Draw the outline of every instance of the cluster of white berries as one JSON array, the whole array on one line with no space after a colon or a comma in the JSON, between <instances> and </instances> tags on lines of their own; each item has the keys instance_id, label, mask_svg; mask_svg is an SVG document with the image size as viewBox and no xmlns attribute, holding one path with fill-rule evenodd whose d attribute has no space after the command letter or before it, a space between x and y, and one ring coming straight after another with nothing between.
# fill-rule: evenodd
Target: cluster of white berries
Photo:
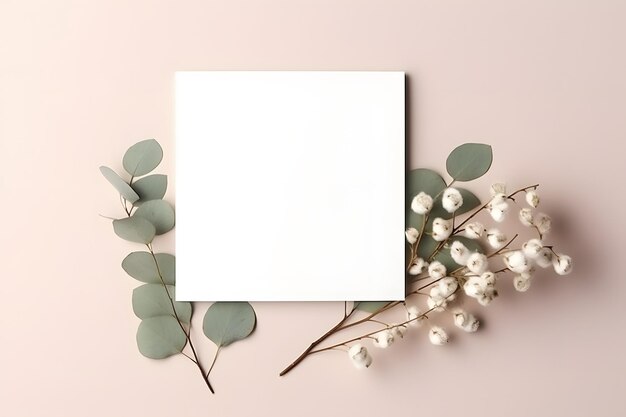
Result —
<instances>
[{"instance_id":1,"label":"cluster of white berries","mask_svg":"<svg viewBox=\"0 0 626 417\"><path fill-rule=\"evenodd\" d=\"M465 294L470 297L474 298L483 306L489 305L498 295L495 285L496 278L493 272L486 271L479 275L473 275L468 278L463 287Z\"/></svg>"},{"instance_id":2,"label":"cluster of white berries","mask_svg":"<svg viewBox=\"0 0 626 417\"><path fill-rule=\"evenodd\" d=\"M404 336L409 327L421 327L426 317L416 306L409 306L406 308L407 316L406 322L389 326L385 329L374 334L370 337L373 341L373 346L379 348L384 349L389 347ZM365 346L359 343L349 347L348 354L354 366L358 369L364 369L369 367L372 363L372 357Z\"/></svg>"},{"instance_id":3,"label":"cluster of white berries","mask_svg":"<svg viewBox=\"0 0 626 417\"><path fill-rule=\"evenodd\" d=\"M466 332L476 332L481 324L473 314L458 308L449 309L449 304L456 299L458 291L475 300L482 306L487 306L497 297L496 282L497 273L514 272L513 285L518 292L528 291L535 269L552 267L557 274L566 275L572 271L572 259L567 255L555 252L552 247L544 244L544 236L551 231L552 220L547 214L534 212L541 200L533 186L507 196L506 184L498 183L491 186L491 199L483 207L495 222L500 223L505 220L512 207L513 196L519 192L525 192L525 200L528 205L519 211L519 220L524 226L536 229L540 237L527 240L518 250L507 249L511 242L506 235L497 228L487 228L481 221L465 222L455 228L453 220L439 217L432 218L430 232L423 230L423 234L428 234L440 245L437 249L449 250L450 257L459 267L450 272L445 264L433 256L426 260L417 255L421 232L412 227L405 231L406 239L413 249L408 274L412 276L425 274L417 279L432 278L426 300L428 310L423 312L416 306L407 306L407 320L400 324L389 325L384 329L369 336L376 348L387 348L403 337L410 327L420 327L427 318L427 313L451 311L454 325ZM432 210L436 200L440 199L441 206L447 213L454 213L463 206L463 193L449 186L434 198L424 192L417 194L411 202L411 210L420 215L428 215ZM363 369L371 365L372 357L364 346L359 343L349 348L348 354L356 368ZM448 332L435 324L428 329L428 340L434 345L446 345L449 340ZM473 240L483 240L494 252L487 255L471 249L458 236ZM490 267L490 260L495 254L500 256L506 268L493 273Z\"/></svg>"}]
</instances>

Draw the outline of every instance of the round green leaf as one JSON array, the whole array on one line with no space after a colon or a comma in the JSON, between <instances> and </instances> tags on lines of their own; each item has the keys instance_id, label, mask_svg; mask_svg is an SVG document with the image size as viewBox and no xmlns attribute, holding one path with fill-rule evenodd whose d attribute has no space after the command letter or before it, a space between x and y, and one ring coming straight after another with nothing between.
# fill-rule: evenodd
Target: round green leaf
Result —
<instances>
[{"instance_id":1,"label":"round green leaf","mask_svg":"<svg viewBox=\"0 0 626 417\"><path fill-rule=\"evenodd\" d=\"M123 158L123 165L125 170L134 177L145 175L157 167L161 161L163 156L163 150L157 141L153 139L137 142L127 150Z\"/></svg>"},{"instance_id":2,"label":"round green leaf","mask_svg":"<svg viewBox=\"0 0 626 417\"><path fill-rule=\"evenodd\" d=\"M135 203L138 205L146 201L161 199L164 197L167 187L167 176L162 174L153 174L140 179L133 183L132 187L139 197L139 200Z\"/></svg>"},{"instance_id":3,"label":"round green leaf","mask_svg":"<svg viewBox=\"0 0 626 417\"><path fill-rule=\"evenodd\" d=\"M442 177L436 172L432 170L423 168L419 168L409 172L406 179L406 191L409 205L414 196L420 192L424 192L435 198L442 190L446 188L446 183Z\"/></svg>"},{"instance_id":4,"label":"round green leaf","mask_svg":"<svg viewBox=\"0 0 626 417\"><path fill-rule=\"evenodd\" d=\"M493 156L491 146L485 144L471 143L466 143L454 149L447 158L446 164L447 170L450 176L457 181L469 181L480 177L488 171L492 163Z\"/></svg>"},{"instance_id":5,"label":"round green leaf","mask_svg":"<svg viewBox=\"0 0 626 417\"><path fill-rule=\"evenodd\" d=\"M165 253L160 253L154 254L158 263L158 271L153 256L148 252L143 252L139 251L130 253L122 262L122 268L132 277L142 282L161 284L161 277L162 277L165 284L171 285L175 284L175 256ZM159 276L159 271L161 276Z\"/></svg>"},{"instance_id":6,"label":"round green leaf","mask_svg":"<svg viewBox=\"0 0 626 417\"><path fill-rule=\"evenodd\" d=\"M138 328L136 338L138 347L141 354L146 357L153 359L162 359L181 352L185 346L187 341L186 336L175 318L169 315L153 317L142 320Z\"/></svg>"},{"instance_id":7,"label":"round green leaf","mask_svg":"<svg viewBox=\"0 0 626 417\"><path fill-rule=\"evenodd\" d=\"M141 217L133 216L130 217L113 221L114 232L121 238L128 241L147 244L153 240L156 232L155 226L149 221Z\"/></svg>"},{"instance_id":8,"label":"round green leaf","mask_svg":"<svg viewBox=\"0 0 626 417\"><path fill-rule=\"evenodd\" d=\"M410 209L411 203L414 197L421 192L425 192L435 199L446 187L446 183L442 177L436 172L432 170L423 168L419 168L409 172L406 178L406 227L414 227L420 229L423 219L423 215L419 215Z\"/></svg>"},{"instance_id":9,"label":"round green leaf","mask_svg":"<svg viewBox=\"0 0 626 417\"><path fill-rule=\"evenodd\" d=\"M389 304L389 301L360 301L362 302L357 302L355 303L355 307L356 309L370 313L372 313L376 312L388 304Z\"/></svg>"},{"instance_id":10,"label":"round green leaf","mask_svg":"<svg viewBox=\"0 0 626 417\"><path fill-rule=\"evenodd\" d=\"M102 174L107 180L125 199L131 203L135 202L139 199L139 195L135 192L131 186L127 183L114 171L110 168L105 166L100 166L100 170Z\"/></svg>"},{"instance_id":11,"label":"round green leaf","mask_svg":"<svg viewBox=\"0 0 626 417\"><path fill-rule=\"evenodd\" d=\"M173 207L165 201L161 200L151 200L145 202L139 206L133 217L140 217L145 219L152 223L156 229L156 234L159 235L163 234L169 231L174 227L175 221L175 215Z\"/></svg>"},{"instance_id":12,"label":"round green leaf","mask_svg":"<svg viewBox=\"0 0 626 417\"><path fill-rule=\"evenodd\" d=\"M203 324L203 330L205 335L219 347L227 346L234 342L244 339L250 335L254 329L256 322L255 312L250 304L246 302L216 302L209 307L204 317Z\"/></svg>"},{"instance_id":13,"label":"round green leaf","mask_svg":"<svg viewBox=\"0 0 626 417\"><path fill-rule=\"evenodd\" d=\"M169 296L175 301L175 286L168 285L166 290L162 284L144 284L137 288L133 291L132 300L133 311L138 318L143 319L160 316L170 315L174 316ZM191 318L192 310L191 303L173 301L178 317L182 322L189 323Z\"/></svg>"}]
</instances>

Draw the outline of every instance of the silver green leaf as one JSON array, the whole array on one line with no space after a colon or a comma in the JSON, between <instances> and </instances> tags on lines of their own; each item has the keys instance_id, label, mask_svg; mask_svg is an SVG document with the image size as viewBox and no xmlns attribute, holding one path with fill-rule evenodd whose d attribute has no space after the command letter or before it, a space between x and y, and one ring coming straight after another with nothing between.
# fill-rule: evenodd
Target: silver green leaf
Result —
<instances>
[{"instance_id":1,"label":"silver green leaf","mask_svg":"<svg viewBox=\"0 0 626 417\"><path fill-rule=\"evenodd\" d=\"M141 354L146 357L153 359L163 359L181 352L184 348L187 340L185 334L176 319L170 315L153 317L142 320L138 328L136 338L138 347Z\"/></svg>"},{"instance_id":2,"label":"silver green leaf","mask_svg":"<svg viewBox=\"0 0 626 417\"><path fill-rule=\"evenodd\" d=\"M114 232L121 238L128 241L146 244L150 243L153 239L156 233L155 226L149 221L141 217L134 216L113 221Z\"/></svg>"},{"instance_id":3,"label":"silver green leaf","mask_svg":"<svg viewBox=\"0 0 626 417\"><path fill-rule=\"evenodd\" d=\"M138 252L133 252L126 256L122 262L122 268L132 277L142 282L161 284L161 276L165 284L171 285L175 284L175 256L165 253L156 253L155 257L158 264L158 270L155 260L149 252L136 251Z\"/></svg>"},{"instance_id":4,"label":"silver green leaf","mask_svg":"<svg viewBox=\"0 0 626 417\"><path fill-rule=\"evenodd\" d=\"M360 302L355 302L355 307L358 311L359 310L367 312L372 313L379 311L382 308L389 304L389 301L362 301Z\"/></svg>"},{"instance_id":5,"label":"silver green leaf","mask_svg":"<svg viewBox=\"0 0 626 417\"><path fill-rule=\"evenodd\" d=\"M100 170L102 174L113 187L119 192L121 196L129 202L133 203L139 200L139 196L131 186L127 183L114 171L110 168L105 166L100 166Z\"/></svg>"},{"instance_id":6,"label":"silver green leaf","mask_svg":"<svg viewBox=\"0 0 626 417\"><path fill-rule=\"evenodd\" d=\"M123 158L123 164L124 168L131 176L135 177L142 176L150 172L159 165L163 157L163 151L159 143L153 139L148 139L137 143L130 147L126 152Z\"/></svg>"},{"instance_id":7,"label":"silver green leaf","mask_svg":"<svg viewBox=\"0 0 626 417\"><path fill-rule=\"evenodd\" d=\"M471 143L466 143L454 149L447 158L446 167L449 174L455 181L470 181L478 178L485 174L491 166L493 158L491 146L485 144Z\"/></svg>"},{"instance_id":8,"label":"silver green leaf","mask_svg":"<svg viewBox=\"0 0 626 417\"><path fill-rule=\"evenodd\" d=\"M175 301L175 286L168 285L166 290L162 284L144 284L137 288L133 291L132 300L133 311L138 318L143 319L160 316L170 315L175 316L171 305L170 298ZM189 323L191 318L192 310L191 302L183 302L173 301L179 319L185 323Z\"/></svg>"},{"instance_id":9,"label":"silver green leaf","mask_svg":"<svg viewBox=\"0 0 626 417\"><path fill-rule=\"evenodd\" d=\"M442 177L436 172L432 170L423 168L419 168L409 172L406 178L406 227L411 227L420 228L424 217L412 211L410 207L414 197L422 191L429 195L434 199L446 188L446 183Z\"/></svg>"},{"instance_id":10,"label":"silver green leaf","mask_svg":"<svg viewBox=\"0 0 626 417\"><path fill-rule=\"evenodd\" d=\"M175 215L173 207L170 204L163 200L149 200L140 205L133 216L143 218L153 224L156 229L156 234L159 235L163 234L171 230L175 224Z\"/></svg>"},{"instance_id":11,"label":"silver green leaf","mask_svg":"<svg viewBox=\"0 0 626 417\"><path fill-rule=\"evenodd\" d=\"M255 312L250 304L246 302L216 302L209 307L204 317L203 324L203 331L205 335L219 347L227 346L237 341L244 339L250 335L254 329L256 322Z\"/></svg>"},{"instance_id":12,"label":"silver green leaf","mask_svg":"<svg viewBox=\"0 0 626 417\"><path fill-rule=\"evenodd\" d=\"M145 201L161 199L164 197L167 187L167 175L159 174L154 174L141 178L132 184L132 188L140 198L134 205L139 205Z\"/></svg>"},{"instance_id":13,"label":"silver green leaf","mask_svg":"<svg viewBox=\"0 0 626 417\"><path fill-rule=\"evenodd\" d=\"M406 182L407 200L412 200L412 198L420 192L424 192L434 198L436 197L439 192L446 188L446 182L438 173L432 170L423 168L419 168L409 172L407 175Z\"/></svg>"}]
</instances>

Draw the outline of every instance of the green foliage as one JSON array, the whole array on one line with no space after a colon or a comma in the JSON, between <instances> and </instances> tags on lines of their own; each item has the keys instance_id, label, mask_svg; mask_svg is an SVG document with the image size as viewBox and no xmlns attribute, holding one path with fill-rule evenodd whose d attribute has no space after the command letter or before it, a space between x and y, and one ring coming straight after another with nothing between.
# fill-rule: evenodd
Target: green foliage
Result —
<instances>
[{"instance_id":1,"label":"green foliage","mask_svg":"<svg viewBox=\"0 0 626 417\"><path fill-rule=\"evenodd\" d=\"M163 152L159 143L153 139L137 142L127 150L123 158L123 167L132 177L138 177L147 174L156 168L160 163L163 157Z\"/></svg>"},{"instance_id":2,"label":"green foliage","mask_svg":"<svg viewBox=\"0 0 626 417\"><path fill-rule=\"evenodd\" d=\"M481 205L479 198L467 189L457 187L463 198L463 205L454 213L449 213L441 205L443 191L447 186L446 181L435 171L428 169L420 168L407 173L406 184L406 227L413 227L420 230L424 220L424 216L413 212L410 207L413 198L420 192L424 192L433 198L433 208L428 215L429 221L426 227L427 231L436 217L447 219L464 214L473 210ZM446 161L447 171L454 181L469 181L484 175L490 167L492 162L492 148L488 145L473 143L467 143L457 147L451 152Z\"/></svg>"},{"instance_id":3,"label":"green foliage","mask_svg":"<svg viewBox=\"0 0 626 417\"><path fill-rule=\"evenodd\" d=\"M133 290L132 301L133 311L138 318L143 319L160 316L170 315L174 316L174 312L172 308L172 302L176 309L176 313L179 319L185 323L190 323L192 311L191 303L174 301L170 302L170 298L175 301L175 286L168 285L167 289L161 284L145 284Z\"/></svg>"},{"instance_id":4,"label":"green foliage","mask_svg":"<svg viewBox=\"0 0 626 417\"><path fill-rule=\"evenodd\" d=\"M256 324L256 318L255 313L251 305L246 302L216 302L209 307L204 317L203 324L203 330L205 335L219 347L227 346L237 341L244 339L250 335L254 329Z\"/></svg>"},{"instance_id":5,"label":"green foliage","mask_svg":"<svg viewBox=\"0 0 626 417\"><path fill-rule=\"evenodd\" d=\"M447 158L446 167L449 174L455 181L470 181L478 178L485 174L489 169L492 163L493 156L491 146L484 144L470 143L466 143L454 149Z\"/></svg>"},{"instance_id":6,"label":"green foliage","mask_svg":"<svg viewBox=\"0 0 626 417\"><path fill-rule=\"evenodd\" d=\"M424 192L430 195L434 198L443 190L446 188L446 182L438 173L432 170L423 168L419 168L410 172L407 176L406 181L407 200L409 204L413 197L420 192Z\"/></svg>"},{"instance_id":7,"label":"green foliage","mask_svg":"<svg viewBox=\"0 0 626 417\"><path fill-rule=\"evenodd\" d=\"M156 233L156 228L151 222L141 217L135 216L121 219L113 221L114 232L122 239L133 242L146 244L150 243L153 239Z\"/></svg>"},{"instance_id":8,"label":"green foliage","mask_svg":"<svg viewBox=\"0 0 626 417\"><path fill-rule=\"evenodd\" d=\"M455 187L461 194L463 198L463 205L454 213L449 213L442 206L442 192L447 186L445 180L436 172L426 169L417 169L409 173L407 177L407 227L412 227L421 230L425 216L416 214L410 209L411 199L420 192L425 192L433 197L433 207L428 216L428 222L425 227L425 233L421 238L416 254L423 259L433 259L442 262L450 272L460 266L451 258L449 246L458 239L471 251L484 252L479 241L460 236L451 237L443 247L439 247L440 243L434 240L428 233L431 229L433 220L438 217L445 219L450 219L472 211L481 205L479 198L467 189ZM488 145L473 143L466 143L455 148L448 157L446 163L448 174L456 181L468 181L478 178L486 173L492 164L492 148Z\"/></svg>"},{"instance_id":9,"label":"green foliage","mask_svg":"<svg viewBox=\"0 0 626 417\"><path fill-rule=\"evenodd\" d=\"M156 231L156 235L161 235L171 230L175 224L175 215L173 207L170 204L163 200L151 200L145 202L138 207L135 213L132 217L139 217L147 220L154 225Z\"/></svg>"},{"instance_id":10,"label":"green foliage","mask_svg":"<svg viewBox=\"0 0 626 417\"><path fill-rule=\"evenodd\" d=\"M139 200L139 196L131 186L127 183L116 173L110 168L105 166L100 166L100 171L107 181L118 191L121 196L129 202L133 203Z\"/></svg>"},{"instance_id":11,"label":"green foliage","mask_svg":"<svg viewBox=\"0 0 626 417\"><path fill-rule=\"evenodd\" d=\"M122 268L132 277L142 282L161 284L161 276L165 284L171 285L175 285L175 258L172 254L160 253L155 254L156 261L158 262L158 269L152 254L148 252L133 252L126 256L122 262Z\"/></svg>"},{"instance_id":12,"label":"green foliage","mask_svg":"<svg viewBox=\"0 0 626 417\"><path fill-rule=\"evenodd\" d=\"M406 196L405 200L406 204L406 220L406 227L414 227L419 230L423 221L423 216L412 211L410 207L413 198L422 191L429 195L434 199L438 197L442 191L446 188L446 182L439 174L432 170L423 168L419 168L409 172L406 179Z\"/></svg>"},{"instance_id":13,"label":"green foliage","mask_svg":"<svg viewBox=\"0 0 626 417\"><path fill-rule=\"evenodd\" d=\"M136 192L139 197L139 200L135 202L135 205L139 205L144 202L152 200L162 199L166 193L167 187L167 176L160 174L154 174L142 178L136 181L132 185L132 189Z\"/></svg>"},{"instance_id":14,"label":"green foliage","mask_svg":"<svg viewBox=\"0 0 626 417\"><path fill-rule=\"evenodd\" d=\"M174 317L170 315L159 316L147 318L141 321L137 331L136 338L138 348L141 354L152 359L163 359L179 353L184 349L187 340L186 336L181 327Z\"/></svg>"}]
</instances>

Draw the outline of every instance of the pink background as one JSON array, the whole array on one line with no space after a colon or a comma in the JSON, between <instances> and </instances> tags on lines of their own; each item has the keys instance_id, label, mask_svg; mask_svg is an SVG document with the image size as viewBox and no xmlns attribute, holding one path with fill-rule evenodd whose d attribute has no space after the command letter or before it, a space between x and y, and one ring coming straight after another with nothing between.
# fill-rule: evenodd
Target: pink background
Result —
<instances>
[{"instance_id":1,"label":"pink background","mask_svg":"<svg viewBox=\"0 0 626 417\"><path fill-rule=\"evenodd\" d=\"M502 416L553 415L560 416L624 416L623 386L626 367L624 324L623 217L624 151L626 91L626 3L619 1L338 1L269 0L263 1L1 1L0 6L0 167L3 300L0 304L0 416L123 416L364 415L431 415ZM567 278L538 277L527 294L517 294L507 285L502 286L502 297L485 309L471 305L486 323L478 335L454 334L453 344L440 348L429 345L422 330L386 351L376 351L374 367L365 372L354 371L343 353L331 352L311 358L284 379L277 376L282 367L339 317L343 305L335 303L255 304L260 323L252 339L224 350L211 378L219 394L211 397L191 364L181 356L158 362L140 357L134 341L137 323L129 299L136 283L122 272L119 261L136 246L117 239L104 215L121 215L115 195L96 169L102 163L120 170L123 151L137 140L154 137L163 144L167 157L158 172L173 174L173 72L182 69L404 70L409 74L411 165L442 169L448 151L463 141L483 141L494 145L495 163L486 180L472 188L485 197L488 182L507 179L512 187L541 182L545 209L556 218L552 241L576 258L576 272ZM154 243L161 250L173 249L172 237ZM209 343L199 338L205 359L213 352Z\"/></svg>"}]
</instances>

